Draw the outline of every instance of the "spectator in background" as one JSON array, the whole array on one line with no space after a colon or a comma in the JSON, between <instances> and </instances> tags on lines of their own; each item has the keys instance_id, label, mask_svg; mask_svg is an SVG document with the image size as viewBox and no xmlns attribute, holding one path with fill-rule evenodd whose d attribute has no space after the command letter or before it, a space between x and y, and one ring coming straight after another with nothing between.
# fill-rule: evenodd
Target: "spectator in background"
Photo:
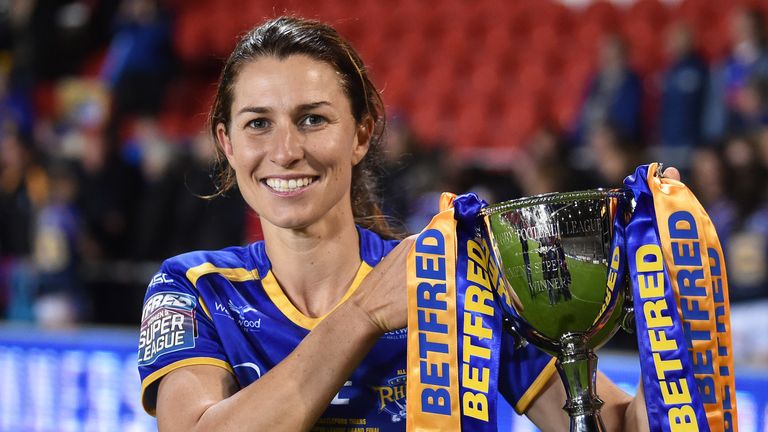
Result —
<instances>
[{"instance_id":1,"label":"spectator in background","mask_svg":"<svg viewBox=\"0 0 768 432\"><path fill-rule=\"evenodd\" d=\"M593 163L591 176L585 173L585 177L591 177L593 183L592 187L621 187L625 177L639 165L644 162L644 158L632 141L622 135L622 129L609 124L602 124L593 129L589 137L586 148Z\"/></svg>"},{"instance_id":2,"label":"spectator in background","mask_svg":"<svg viewBox=\"0 0 768 432\"><path fill-rule=\"evenodd\" d=\"M689 185L699 201L706 210L712 221L722 245L728 244L730 234L736 221L737 216L736 209L730 194L726 189L725 166L721 148L709 146L696 148L691 154Z\"/></svg>"},{"instance_id":3,"label":"spectator in background","mask_svg":"<svg viewBox=\"0 0 768 432\"><path fill-rule=\"evenodd\" d=\"M35 321L43 327L60 328L73 325L83 320L87 314L86 302L79 270L80 260L79 254L80 226L79 214L75 204L77 181L74 170L69 164L62 161L53 161L47 170L50 181L49 193L36 218L35 224L33 254L39 282L38 290L34 303Z\"/></svg>"},{"instance_id":4,"label":"spectator in background","mask_svg":"<svg viewBox=\"0 0 768 432\"><path fill-rule=\"evenodd\" d=\"M511 168L517 184L521 187L523 196L531 196L551 192L562 192L583 189L588 187L584 176L576 173L570 162L570 150L558 130L552 127L542 127L531 138L512 161Z\"/></svg>"},{"instance_id":5,"label":"spectator in background","mask_svg":"<svg viewBox=\"0 0 768 432\"><path fill-rule=\"evenodd\" d=\"M79 135L82 147L80 151L79 170L79 189L76 203L82 214L84 241L84 259L92 261L127 258L130 252L129 248L131 231L133 222L132 218L138 197L140 176L136 170L125 163L107 142L101 129L80 128L84 130Z\"/></svg>"},{"instance_id":6,"label":"spectator in background","mask_svg":"<svg viewBox=\"0 0 768 432\"><path fill-rule=\"evenodd\" d=\"M13 81L12 68L12 58L0 54L0 124L7 123L14 123L16 127L22 135L31 136L33 131L33 118L31 102L27 93L24 88L19 85L15 85Z\"/></svg>"},{"instance_id":7,"label":"spectator in background","mask_svg":"<svg viewBox=\"0 0 768 432\"><path fill-rule=\"evenodd\" d=\"M701 142L703 111L708 80L708 72L706 63L695 51L694 37L689 27L681 22L671 27L666 36L666 50L669 66L663 73L662 80L660 114L658 121L660 146L658 159L682 169L688 168L690 151Z\"/></svg>"},{"instance_id":8,"label":"spectator in background","mask_svg":"<svg viewBox=\"0 0 768 432\"><path fill-rule=\"evenodd\" d=\"M761 163L756 142L748 136L735 136L726 141L723 154L727 172L737 174L725 176L725 180L728 193L734 203L736 214L736 219L728 235L728 241L724 246L729 265L728 274L730 284L731 298L735 301L744 301L768 296L768 270L765 265L768 260L768 206L766 202L766 184L768 173Z\"/></svg>"},{"instance_id":9,"label":"spectator in background","mask_svg":"<svg viewBox=\"0 0 768 432\"><path fill-rule=\"evenodd\" d=\"M498 203L520 197L520 188L515 182L513 178L503 171L486 167L468 165L458 170L455 180L455 187L448 190L454 190L458 193L463 193L474 192L482 199L489 203ZM433 214L438 211L434 209Z\"/></svg>"},{"instance_id":10,"label":"spectator in background","mask_svg":"<svg viewBox=\"0 0 768 432\"><path fill-rule=\"evenodd\" d=\"M19 256L28 256L31 250L31 228L30 223L33 219L35 208L40 204L45 188L45 177L42 170L35 161L29 138L21 134L17 124L9 121L0 123L0 250L4 255Z\"/></svg>"},{"instance_id":11,"label":"spectator in background","mask_svg":"<svg viewBox=\"0 0 768 432\"><path fill-rule=\"evenodd\" d=\"M725 193L732 199L735 216L731 224L722 230L723 221L718 221L715 209L706 207L718 231L726 256L730 297L733 303L731 311L733 349L741 363L764 367L768 359L768 338L764 337L768 329L768 267L768 204L766 200L766 169L763 143L742 137L734 137L727 141L723 154L723 162L728 175L723 177L727 186ZM706 172L706 176L713 176L714 172Z\"/></svg>"},{"instance_id":12,"label":"spectator in background","mask_svg":"<svg viewBox=\"0 0 768 432\"><path fill-rule=\"evenodd\" d=\"M137 198L137 204L135 208L135 228L131 237L132 257L138 260L160 260L172 252L173 246L168 240L168 234L174 230L175 202L182 190L182 177L180 173L180 162L177 148L164 137L154 118L144 117L135 122L134 136L129 145L139 152L139 166L142 182L141 192Z\"/></svg>"},{"instance_id":13,"label":"spectator in background","mask_svg":"<svg viewBox=\"0 0 768 432\"><path fill-rule=\"evenodd\" d=\"M123 0L116 20L115 33L109 48L102 75L113 91L113 117L110 132L115 138L124 117L132 115L155 115L161 110L166 87L174 72L172 41L172 30L170 18L160 6L158 0Z\"/></svg>"},{"instance_id":14,"label":"spectator in background","mask_svg":"<svg viewBox=\"0 0 768 432\"><path fill-rule=\"evenodd\" d=\"M44 173L34 158L29 139L21 134L18 125L9 121L0 123L0 290L7 317L11 319L24 320L32 320L32 303L36 290L35 274L29 263L32 246L33 221L36 213L44 199L47 187L47 181Z\"/></svg>"},{"instance_id":15,"label":"spectator in background","mask_svg":"<svg viewBox=\"0 0 768 432\"><path fill-rule=\"evenodd\" d=\"M245 226L246 206L239 193L232 193L216 197L215 199L201 199L201 197L214 195L216 190L211 179L211 171L215 157L215 148L208 134L201 132L192 140L189 158L183 162L183 183L177 192L174 219L172 230L172 253L177 254L201 249L208 250L220 249L229 245L243 245ZM163 211L167 210L167 206L163 206Z\"/></svg>"},{"instance_id":16,"label":"spectator in background","mask_svg":"<svg viewBox=\"0 0 768 432\"><path fill-rule=\"evenodd\" d=\"M580 111L575 132L576 145L584 144L594 129L602 124L612 124L625 136L635 143L640 142L641 136L641 105L643 94L641 81L639 77L629 66L627 48L624 41L616 34L607 36L602 40L599 50L599 69L590 81L588 85L585 99Z\"/></svg>"},{"instance_id":17,"label":"spectator in background","mask_svg":"<svg viewBox=\"0 0 768 432\"><path fill-rule=\"evenodd\" d=\"M759 9L736 8L731 18L731 49L727 58L724 62L713 69L706 111L706 117L704 133L707 140L712 141L722 139L729 133L735 132L740 126L731 122L739 117L732 115L738 108L741 91L755 78L759 80L768 78L768 53L766 49L766 40L765 18Z\"/></svg>"},{"instance_id":18,"label":"spectator in background","mask_svg":"<svg viewBox=\"0 0 768 432\"><path fill-rule=\"evenodd\" d=\"M384 137L384 148L381 166L382 176L379 187L382 199L382 209L385 214L392 217L395 226L405 226L407 232L419 232L438 210L438 197L441 187L445 188L450 180L444 168L445 161L441 152L425 150L417 141L406 119L401 115L393 115L388 122Z\"/></svg>"},{"instance_id":19,"label":"spectator in background","mask_svg":"<svg viewBox=\"0 0 768 432\"><path fill-rule=\"evenodd\" d=\"M753 75L749 79L747 83L737 91L736 98L734 105L728 115L728 121L730 133L738 135L748 134L752 134L760 130L762 126L768 124L768 76Z\"/></svg>"}]
</instances>

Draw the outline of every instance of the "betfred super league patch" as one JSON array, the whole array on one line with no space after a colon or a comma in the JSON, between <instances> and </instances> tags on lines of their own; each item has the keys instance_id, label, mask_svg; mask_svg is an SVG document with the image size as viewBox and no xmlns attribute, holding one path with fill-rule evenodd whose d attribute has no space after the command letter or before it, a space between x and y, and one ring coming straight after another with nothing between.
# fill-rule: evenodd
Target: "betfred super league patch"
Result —
<instances>
[{"instance_id":1,"label":"betfred super league patch","mask_svg":"<svg viewBox=\"0 0 768 432\"><path fill-rule=\"evenodd\" d=\"M140 333L138 359L139 365L148 365L154 363L156 359L165 354L193 347L195 346L195 315L196 299L192 295L176 292L161 292L151 296L145 303L143 311Z\"/></svg>"}]
</instances>

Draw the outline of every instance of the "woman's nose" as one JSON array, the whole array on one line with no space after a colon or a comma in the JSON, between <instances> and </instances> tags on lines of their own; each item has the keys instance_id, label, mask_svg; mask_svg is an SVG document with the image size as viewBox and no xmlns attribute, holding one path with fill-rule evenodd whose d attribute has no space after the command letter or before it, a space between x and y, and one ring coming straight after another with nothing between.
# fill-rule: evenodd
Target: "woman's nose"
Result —
<instances>
[{"instance_id":1,"label":"woman's nose","mask_svg":"<svg viewBox=\"0 0 768 432\"><path fill-rule=\"evenodd\" d=\"M276 136L276 139L270 155L270 158L272 162L282 167L290 167L296 162L302 159L304 154L301 140L302 136L293 127L283 127Z\"/></svg>"}]
</instances>

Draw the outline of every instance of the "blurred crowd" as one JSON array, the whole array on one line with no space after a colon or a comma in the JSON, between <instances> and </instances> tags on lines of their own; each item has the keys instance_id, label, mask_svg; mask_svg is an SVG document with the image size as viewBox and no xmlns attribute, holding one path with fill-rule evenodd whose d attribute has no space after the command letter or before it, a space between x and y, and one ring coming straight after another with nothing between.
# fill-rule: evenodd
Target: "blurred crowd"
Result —
<instances>
[{"instance_id":1,"label":"blurred crowd","mask_svg":"<svg viewBox=\"0 0 768 432\"><path fill-rule=\"evenodd\" d=\"M146 284L163 258L189 250L219 248L244 242L246 211L237 195L211 201L200 198L216 192L209 176L214 149L204 132L193 129L185 139L172 140L158 126L156 117L162 106L165 87L174 75L174 53L170 42L172 19L155 1L131 0L121 2L23 1L0 2L0 135L0 301L5 319L31 321L54 327L82 322L136 323ZM95 61L92 52L103 53Z\"/></svg>"},{"instance_id":2,"label":"blurred crowd","mask_svg":"<svg viewBox=\"0 0 768 432\"><path fill-rule=\"evenodd\" d=\"M145 285L163 258L189 250L218 248L259 239L258 220L237 195L209 200L203 198L216 191L209 175L214 161L213 145L199 118L190 120L184 134L170 133L158 119L168 102L168 86L186 72L178 63L173 42L174 8L158 0L0 0L0 310L5 321L32 321L55 327L84 323L137 323ZM408 112L391 104L380 187L385 211L412 233L424 226L436 210L438 193L474 191L490 202L549 192L618 186L639 164L654 160L678 167L713 219L725 249L733 302L754 305L768 298L768 42L766 5L732 9L727 55L712 59L697 52L702 42L685 22L675 22L665 28L664 68L657 74L634 70L625 39L614 33L600 38L594 70L583 86L582 104L566 127L560 122L544 121L524 141L500 148L452 148L450 142L431 143L416 135ZM216 80L215 66L206 75L209 86Z\"/></svg>"}]
</instances>

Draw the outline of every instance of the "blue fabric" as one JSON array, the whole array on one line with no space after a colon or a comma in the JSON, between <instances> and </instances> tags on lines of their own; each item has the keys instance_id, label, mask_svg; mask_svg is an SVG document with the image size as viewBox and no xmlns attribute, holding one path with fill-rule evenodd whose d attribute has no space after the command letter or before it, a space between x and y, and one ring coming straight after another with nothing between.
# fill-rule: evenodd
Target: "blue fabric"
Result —
<instances>
[{"instance_id":1,"label":"blue fabric","mask_svg":"<svg viewBox=\"0 0 768 432\"><path fill-rule=\"evenodd\" d=\"M310 331L288 319L274 304L264 290L261 280L230 281L220 273L211 273L200 277L195 287L186 277L188 269L206 263L225 269L255 269L262 280L271 271L271 265L262 241L245 247L236 247L215 251L197 251L166 260L148 288L144 304L155 295L166 293L181 295L177 309L185 316L194 320L194 346L162 353L150 363L140 364L139 370L143 384L147 386L142 396L145 408L154 410L157 386L162 375L150 377L152 373L186 359L203 358L217 359L233 367L236 380L242 388L253 382L285 358ZM329 406L320 419L365 420L365 427L378 427L382 430L405 430L405 400L406 330L399 330L383 335L339 392L336 403ZM528 349L520 352L514 350L512 336L505 335L502 339L501 367L499 371L499 386L504 389L504 396L514 405L524 394L550 360L546 354ZM398 242L381 239L376 233L359 228L361 259L374 267ZM194 306L191 310L185 310L184 299L192 299ZM203 309L203 303L208 308L210 318ZM180 326L180 333L188 327Z\"/></svg>"},{"instance_id":2,"label":"blue fabric","mask_svg":"<svg viewBox=\"0 0 768 432\"><path fill-rule=\"evenodd\" d=\"M459 378L461 400L471 400L476 395L482 395L481 403L488 404L483 409L489 414L484 422L465 413L466 405L462 403L462 432L479 431L496 432L497 424L496 416L498 395L500 348L503 331L500 311L497 307L494 293L499 280L492 280L488 267L489 243L480 244L476 240L476 227L480 210L487 205L474 194L465 194L454 199L454 216L457 221L456 290L456 309L458 329L458 355L460 367ZM490 294L487 300L478 302L490 310L491 314L478 312L465 307L468 301L473 301L472 294L468 294L470 289ZM470 344L486 353L487 357L472 355L465 344ZM483 285L468 279L471 273L480 273L487 284ZM487 334L483 337L476 334L480 331L466 331L471 326L479 324ZM485 386L465 382L465 367L473 380L485 382ZM488 371L488 376L483 379L484 371ZM471 246L475 253L469 252Z\"/></svg>"}]
</instances>

